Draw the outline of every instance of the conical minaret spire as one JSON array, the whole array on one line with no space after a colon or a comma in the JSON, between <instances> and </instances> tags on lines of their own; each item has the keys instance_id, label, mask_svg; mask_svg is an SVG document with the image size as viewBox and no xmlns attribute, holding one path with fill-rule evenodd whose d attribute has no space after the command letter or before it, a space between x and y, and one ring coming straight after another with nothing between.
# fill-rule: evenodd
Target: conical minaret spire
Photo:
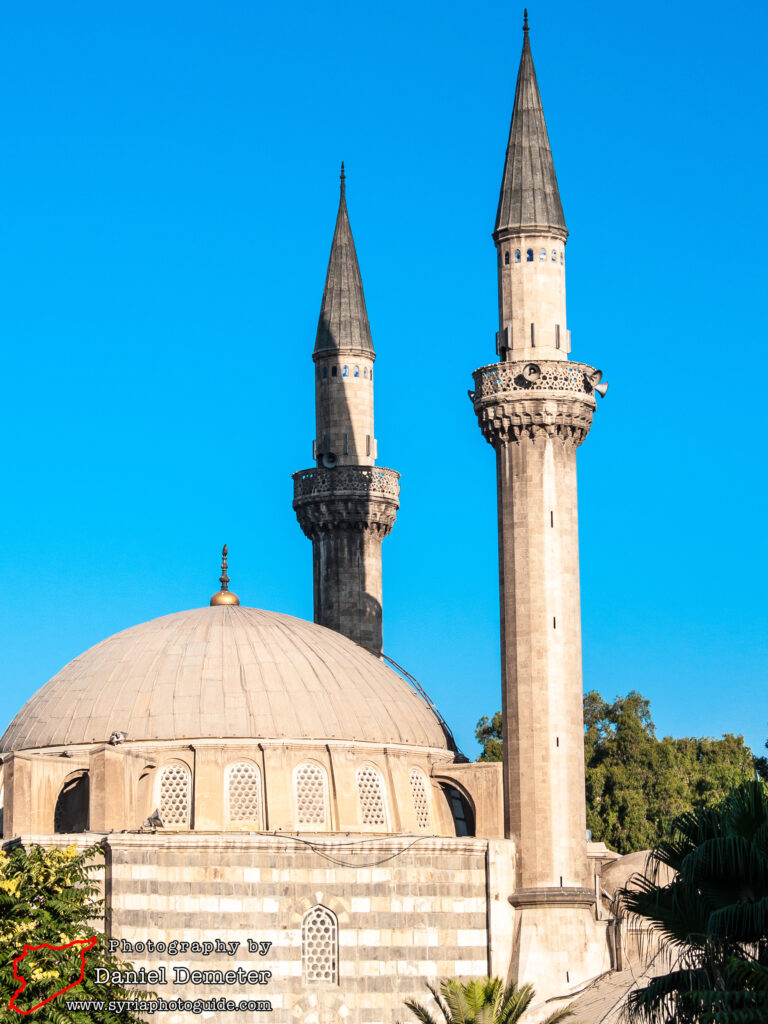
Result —
<instances>
[{"instance_id":1,"label":"conical minaret spire","mask_svg":"<svg viewBox=\"0 0 768 1024\"><path fill-rule=\"evenodd\" d=\"M499 306L499 330L497 334L497 351L502 362L524 359L566 359L570 350L570 337L566 323L565 286L565 244L568 236L531 51L526 11L523 44L497 214L493 237L498 254Z\"/></svg>"},{"instance_id":2,"label":"conical minaret spire","mask_svg":"<svg viewBox=\"0 0 768 1024\"><path fill-rule=\"evenodd\" d=\"M344 350L351 350L374 353L359 266L346 203L346 177L342 161L340 179L340 200L323 295L315 345L315 353Z\"/></svg>"},{"instance_id":3,"label":"conical minaret spire","mask_svg":"<svg viewBox=\"0 0 768 1024\"><path fill-rule=\"evenodd\" d=\"M531 50L526 9L523 46L516 87L510 131L494 234L508 229L533 231L547 229L567 233L547 130Z\"/></svg>"},{"instance_id":4,"label":"conical minaret spire","mask_svg":"<svg viewBox=\"0 0 768 1024\"><path fill-rule=\"evenodd\" d=\"M315 365L316 433L312 448L317 467L294 474L294 506L300 525L313 544L314 620L379 653L382 646L382 592L381 541L391 530L398 506L398 472L375 466L377 455L373 410L373 375L375 358L359 267L346 204L346 177L343 163L340 178L340 199L322 301L313 358Z\"/></svg>"}]
</instances>

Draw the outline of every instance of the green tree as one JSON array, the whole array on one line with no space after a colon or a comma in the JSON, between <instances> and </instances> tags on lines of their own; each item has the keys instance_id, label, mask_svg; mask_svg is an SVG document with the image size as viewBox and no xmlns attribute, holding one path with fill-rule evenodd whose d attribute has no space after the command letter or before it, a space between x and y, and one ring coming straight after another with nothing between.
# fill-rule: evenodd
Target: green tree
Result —
<instances>
[{"instance_id":1,"label":"green tree","mask_svg":"<svg viewBox=\"0 0 768 1024\"><path fill-rule=\"evenodd\" d=\"M478 721L475 731L476 737L483 749L477 761L501 761L503 754L502 731L502 714L498 710L490 721L486 715Z\"/></svg>"},{"instance_id":2,"label":"green tree","mask_svg":"<svg viewBox=\"0 0 768 1024\"><path fill-rule=\"evenodd\" d=\"M439 989L429 984L427 986L437 1005L445 1024L515 1024L520 1021L534 997L534 988L528 984L518 987L514 980L505 988L502 979L486 977L465 982L452 978L442 979ZM423 1005L408 999L405 1004L421 1024L438 1024L440 1018ZM556 1024L573 1016L573 1008L569 1005L549 1015L541 1024Z\"/></svg>"},{"instance_id":3,"label":"green tree","mask_svg":"<svg viewBox=\"0 0 768 1024\"><path fill-rule=\"evenodd\" d=\"M634 876L617 894L617 910L647 926L649 938L659 942L660 956L667 956L671 969L629 995L625 1012L630 1024L762 1024L768 1019L768 787L757 779L739 785L717 806L683 814L674 820L668 838L655 845L644 874Z\"/></svg>"},{"instance_id":4,"label":"green tree","mask_svg":"<svg viewBox=\"0 0 768 1024\"><path fill-rule=\"evenodd\" d=\"M755 770L760 778L768 782L768 757L763 756L759 757L755 756ZM767 739L765 746L768 750L768 741Z\"/></svg>"},{"instance_id":5,"label":"green tree","mask_svg":"<svg viewBox=\"0 0 768 1024\"><path fill-rule=\"evenodd\" d=\"M34 1020L40 1024L140 1024L144 1019L129 1012L115 1013L107 1010L67 1011L65 999L110 1001L149 997L147 992L130 992L115 985L96 985L94 968L104 967L110 970L131 968L108 953L105 937L97 927L104 917L104 902L100 897L96 876L103 868L103 848L97 845L78 853L75 847L46 849L32 844L27 851L19 845L7 853L0 852L0 946L4 953L0 961L0 1020L20 1019L8 1005L20 986L13 973L13 958L23 955L24 946L64 946L72 941L96 937L97 945L85 954L85 973L83 981L64 996L54 999L34 1012ZM27 988L16 998L15 1006L25 1013L78 977L81 963L79 946L70 951L53 951L44 949L28 954L20 964L20 974L27 982Z\"/></svg>"},{"instance_id":6,"label":"green tree","mask_svg":"<svg viewBox=\"0 0 768 1024\"><path fill-rule=\"evenodd\" d=\"M754 776L754 758L742 738L727 734L720 739L656 737L648 700L634 690L610 704L593 691L584 697L587 824L595 839L602 840L622 854L652 847L663 837L670 822L683 812L712 806L721 801L731 789Z\"/></svg>"},{"instance_id":7,"label":"green tree","mask_svg":"<svg viewBox=\"0 0 768 1024\"><path fill-rule=\"evenodd\" d=\"M754 776L755 760L742 738L727 734L720 739L656 737L649 701L635 690L609 704L595 691L589 691L583 701L587 826L596 840L601 840L622 854L654 846L662 837L670 821L686 810L712 806L722 799L735 785ZM497 712L490 721L486 716L477 724L476 735L483 748L479 760L500 760L503 752L501 715Z\"/></svg>"}]
</instances>

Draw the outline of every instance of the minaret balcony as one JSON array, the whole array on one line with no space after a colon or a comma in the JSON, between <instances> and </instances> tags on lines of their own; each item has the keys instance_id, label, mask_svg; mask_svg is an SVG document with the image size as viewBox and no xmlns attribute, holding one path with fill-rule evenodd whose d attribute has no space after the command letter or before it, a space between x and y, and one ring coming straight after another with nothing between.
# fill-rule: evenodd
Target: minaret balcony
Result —
<instances>
[{"instance_id":1,"label":"minaret balcony","mask_svg":"<svg viewBox=\"0 0 768 1024\"><path fill-rule=\"evenodd\" d=\"M313 540L329 531L348 530L371 530L383 537L389 533L394 523L399 505L399 473L391 469L367 466L339 466L329 469L317 467L293 474L294 486L293 506L300 524L306 535Z\"/></svg>"},{"instance_id":2,"label":"minaret balcony","mask_svg":"<svg viewBox=\"0 0 768 1024\"><path fill-rule=\"evenodd\" d=\"M318 468L308 469L294 474L294 505L323 496L359 498L376 498L394 501L399 507L399 473L391 469L366 466L338 466L332 469Z\"/></svg>"},{"instance_id":3,"label":"minaret balcony","mask_svg":"<svg viewBox=\"0 0 768 1024\"><path fill-rule=\"evenodd\" d=\"M578 446L587 436L596 404L594 391L604 392L606 385L600 385L602 373L586 364L560 360L521 360L493 364L480 368L472 373L476 389L468 393L486 440L494 446L520 442L524 437L533 440L540 436L557 436Z\"/></svg>"}]
</instances>

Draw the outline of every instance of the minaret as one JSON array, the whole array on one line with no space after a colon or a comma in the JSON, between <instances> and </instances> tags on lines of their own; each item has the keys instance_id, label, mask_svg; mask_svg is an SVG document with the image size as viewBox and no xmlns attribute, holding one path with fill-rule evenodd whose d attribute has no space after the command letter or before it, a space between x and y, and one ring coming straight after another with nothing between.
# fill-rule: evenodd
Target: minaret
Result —
<instances>
[{"instance_id":1,"label":"minaret","mask_svg":"<svg viewBox=\"0 0 768 1024\"><path fill-rule=\"evenodd\" d=\"M314 350L315 375L316 435L312 449L317 468L294 474L294 506L300 526L313 543L314 621L340 632L364 646L380 652L382 645L382 587L381 542L393 526L399 504L399 474L392 470L375 467L377 448L373 424L373 375L375 358L358 262L346 207L344 166L342 162L339 209L331 249Z\"/></svg>"},{"instance_id":2,"label":"minaret","mask_svg":"<svg viewBox=\"0 0 768 1024\"><path fill-rule=\"evenodd\" d=\"M505 835L515 842L515 891L510 900L520 913L512 973L521 981L536 980L537 994L591 975L574 938L572 918L564 950L552 959L562 929L552 916L575 913L587 931L595 899L587 878L584 771L576 452L590 429L601 374L590 366L568 361L571 340L566 326L564 249L567 233L532 57L526 12L523 45L494 236L498 254L499 310L498 363L476 370L471 397L482 433L496 451L499 546ZM537 977L537 950L542 942L549 967L562 963L549 980Z\"/></svg>"}]
</instances>

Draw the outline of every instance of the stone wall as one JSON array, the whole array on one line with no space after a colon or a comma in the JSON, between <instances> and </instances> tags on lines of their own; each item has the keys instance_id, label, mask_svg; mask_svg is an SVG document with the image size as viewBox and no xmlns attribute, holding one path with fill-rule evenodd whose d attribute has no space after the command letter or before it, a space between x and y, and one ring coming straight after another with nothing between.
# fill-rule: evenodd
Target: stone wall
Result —
<instances>
[{"instance_id":1,"label":"stone wall","mask_svg":"<svg viewBox=\"0 0 768 1024\"><path fill-rule=\"evenodd\" d=\"M137 966L154 969L165 963L170 984L154 987L163 998L269 998L275 1011L268 1015L219 1015L207 1019L265 1019L274 1024L321 1024L349 1019L357 1024L390 1024L408 1018L404 998L426 999L425 981L449 975L479 976L488 973L487 878L488 843L480 840L409 836L393 838L237 835L227 834L129 835L108 836L109 863L107 887L111 908L111 934L132 943L151 940L240 941L237 955L202 955L122 954ZM338 981L307 983L302 957L302 920L315 905L330 909L338 925ZM204 970L243 968L273 971L269 983L255 986L173 985L172 965ZM267 956L247 952L247 939L272 942ZM207 1018L180 1013L167 1015L168 1024Z\"/></svg>"}]
</instances>

